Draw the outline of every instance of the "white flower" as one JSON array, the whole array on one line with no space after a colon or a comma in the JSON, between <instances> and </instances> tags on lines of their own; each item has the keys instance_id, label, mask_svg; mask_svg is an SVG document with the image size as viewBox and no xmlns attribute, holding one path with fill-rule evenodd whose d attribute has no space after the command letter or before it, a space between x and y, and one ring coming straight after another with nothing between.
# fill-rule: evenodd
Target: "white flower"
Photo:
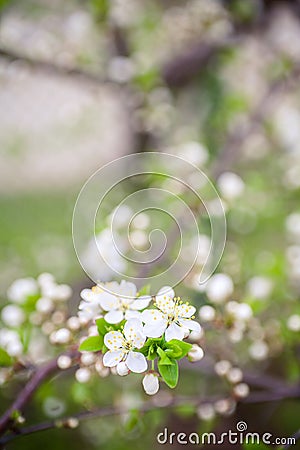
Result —
<instances>
[{"instance_id":1,"label":"white flower","mask_svg":"<svg viewBox=\"0 0 300 450\"><path fill-rule=\"evenodd\" d=\"M23 350L23 346L21 342L20 338L17 332L9 329L4 328L0 330L0 347L4 348L10 356L14 356L13 357L22 355Z\"/></svg>"},{"instance_id":2,"label":"white flower","mask_svg":"<svg viewBox=\"0 0 300 450\"><path fill-rule=\"evenodd\" d=\"M266 277L260 276L255 276L248 281L247 285L247 289L252 297L263 300L267 298L268 298L272 291L273 287L273 285L272 280Z\"/></svg>"},{"instance_id":3,"label":"white flower","mask_svg":"<svg viewBox=\"0 0 300 450\"><path fill-rule=\"evenodd\" d=\"M120 284L116 283L109 283L104 288L108 288L109 292L103 290L99 295L98 299L101 307L107 313L103 316L107 322L113 324L120 323L124 318L127 320L133 318L140 318L140 314L139 310L145 309L149 304L151 300L151 296L143 296L136 298L137 291L136 286L132 283L122 280Z\"/></svg>"},{"instance_id":4,"label":"white flower","mask_svg":"<svg viewBox=\"0 0 300 450\"><path fill-rule=\"evenodd\" d=\"M296 314L295 314L291 316L290 316L287 321L287 326L289 330L296 332L300 331L300 315Z\"/></svg>"},{"instance_id":5,"label":"white flower","mask_svg":"<svg viewBox=\"0 0 300 450\"><path fill-rule=\"evenodd\" d=\"M237 367L234 367L229 369L226 375L229 382L233 383L234 384L239 383L243 378L243 373L241 369Z\"/></svg>"},{"instance_id":6,"label":"white flower","mask_svg":"<svg viewBox=\"0 0 300 450\"><path fill-rule=\"evenodd\" d=\"M72 295L72 291L71 287L65 284L58 284L54 282L49 282L42 284L41 289L42 295L55 301L64 301L68 300L71 296Z\"/></svg>"},{"instance_id":7,"label":"white flower","mask_svg":"<svg viewBox=\"0 0 300 450\"><path fill-rule=\"evenodd\" d=\"M82 354L80 360L81 364L85 366L89 366L95 363L96 359L96 355L95 354L91 352L87 352Z\"/></svg>"},{"instance_id":8,"label":"white flower","mask_svg":"<svg viewBox=\"0 0 300 450\"><path fill-rule=\"evenodd\" d=\"M75 376L76 380L81 383L86 383L90 380L91 376L91 372L88 368L84 367L82 368L80 368L76 371Z\"/></svg>"},{"instance_id":9,"label":"white flower","mask_svg":"<svg viewBox=\"0 0 300 450\"><path fill-rule=\"evenodd\" d=\"M234 287L232 279L226 274L219 273L214 275L210 278L206 284L206 293L209 299L212 303L219 304L224 302L233 292Z\"/></svg>"},{"instance_id":10,"label":"white flower","mask_svg":"<svg viewBox=\"0 0 300 450\"><path fill-rule=\"evenodd\" d=\"M78 315L80 319L85 319L88 321L92 319L96 318L101 314L102 310L99 303L100 295L103 291L99 286L95 286L91 289L83 289L80 294L80 295L83 300L80 302Z\"/></svg>"},{"instance_id":11,"label":"white flower","mask_svg":"<svg viewBox=\"0 0 300 450\"><path fill-rule=\"evenodd\" d=\"M215 410L213 405L208 403L203 403L205 404L202 404L198 407L197 412L198 417L202 420L207 420L205 421L212 420L215 416Z\"/></svg>"},{"instance_id":12,"label":"white flower","mask_svg":"<svg viewBox=\"0 0 300 450\"><path fill-rule=\"evenodd\" d=\"M37 301L36 306L36 310L41 313L46 314L50 313L54 308L54 306L53 302L50 298L44 297L42 297Z\"/></svg>"},{"instance_id":13,"label":"white flower","mask_svg":"<svg viewBox=\"0 0 300 450\"><path fill-rule=\"evenodd\" d=\"M147 362L145 356L141 353L135 351L133 350L142 348L145 342L146 338L143 332L143 329L141 321L137 319L129 319L126 323L122 334L120 331L113 331L106 334L104 338L104 343L110 350L104 354L103 363L105 367L115 367L121 362L125 362L129 370L136 373L141 373L147 370Z\"/></svg>"},{"instance_id":14,"label":"white flower","mask_svg":"<svg viewBox=\"0 0 300 450\"><path fill-rule=\"evenodd\" d=\"M205 322L209 322L215 319L216 313L215 309L210 305L203 305L199 310L199 318Z\"/></svg>"},{"instance_id":15,"label":"white flower","mask_svg":"<svg viewBox=\"0 0 300 450\"><path fill-rule=\"evenodd\" d=\"M10 304L4 307L1 312L1 316L2 320L7 326L14 327L19 327L25 320L25 316L24 312L19 306Z\"/></svg>"},{"instance_id":16,"label":"white flower","mask_svg":"<svg viewBox=\"0 0 300 450\"><path fill-rule=\"evenodd\" d=\"M175 339L182 340L185 336L186 330L200 331L200 324L192 320L194 314L196 310L195 308L187 303L181 302L179 297L177 298L174 297L174 290L167 286L161 289L156 296L156 300L155 305L157 309L151 309L143 311L142 315L142 319L145 324L144 329L145 336L156 338L161 336L165 333L166 342Z\"/></svg>"},{"instance_id":17,"label":"white flower","mask_svg":"<svg viewBox=\"0 0 300 450\"><path fill-rule=\"evenodd\" d=\"M25 302L29 296L37 294L38 290L38 287L36 281L32 278L25 278L23 279L19 279L13 282L11 286L9 288L7 292L7 297L8 295L9 300L13 301L13 302L21 304Z\"/></svg>"},{"instance_id":18,"label":"white flower","mask_svg":"<svg viewBox=\"0 0 300 450\"><path fill-rule=\"evenodd\" d=\"M50 337L50 339L51 343L58 344L64 344L68 343L71 339L72 336L70 330L66 328L62 328L58 330L53 332Z\"/></svg>"},{"instance_id":19,"label":"white flower","mask_svg":"<svg viewBox=\"0 0 300 450\"><path fill-rule=\"evenodd\" d=\"M259 361L263 360L267 358L269 352L269 348L267 344L264 341L260 340L256 340L258 341L254 341L249 348L249 353L252 359Z\"/></svg>"},{"instance_id":20,"label":"white flower","mask_svg":"<svg viewBox=\"0 0 300 450\"><path fill-rule=\"evenodd\" d=\"M244 303L240 303L233 301L231 301L226 304L226 311L234 318L238 320L245 321L247 321L252 317L253 313L251 308L249 304Z\"/></svg>"},{"instance_id":21,"label":"white flower","mask_svg":"<svg viewBox=\"0 0 300 450\"><path fill-rule=\"evenodd\" d=\"M142 382L145 392L149 395L153 395L157 393L159 389L159 383L158 376L152 373L150 373L145 375Z\"/></svg>"},{"instance_id":22,"label":"white flower","mask_svg":"<svg viewBox=\"0 0 300 450\"><path fill-rule=\"evenodd\" d=\"M250 390L249 386L245 383L239 383L234 387L233 391L236 396L240 398L244 398L248 396L250 391Z\"/></svg>"},{"instance_id":23,"label":"white flower","mask_svg":"<svg viewBox=\"0 0 300 450\"><path fill-rule=\"evenodd\" d=\"M105 281L109 280L117 274L122 273L126 270L126 263L124 259L118 251L122 251L123 255L127 248L123 238L115 232L113 237L110 227L100 232L96 237L91 239L82 257L84 266L93 279L101 280ZM117 250L115 242L118 242L118 248Z\"/></svg>"},{"instance_id":24,"label":"white flower","mask_svg":"<svg viewBox=\"0 0 300 450\"><path fill-rule=\"evenodd\" d=\"M236 174L231 172L223 172L218 179L217 183L220 190L221 194L225 199L229 200L233 200L237 198L242 195L245 187L243 180Z\"/></svg>"},{"instance_id":25,"label":"white flower","mask_svg":"<svg viewBox=\"0 0 300 450\"><path fill-rule=\"evenodd\" d=\"M63 369L68 369L72 364L72 360L70 356L66 355L60 355L57 360L57 365L60 369L65 370Z\"/></svg>"},{"instance_id":26,"label":"white flower","mask_svg":"<svg viewBox=\"0 0 300 450\"><path fill-rule=\"evenodd\" d=\"M221 360L217 362L216 363L214 367L214 368L217 374L217 375L222 376L228 375L227 374L231 368L231 363L227 360Z\"/></svg>"},{"instance_id":27,"label":"white flower","mask_svg":"<svg viewBox=\"0 0 300 450\"><path fill-rule=\"evenodd\" d=\"M129 370L125 362L123 361L122 361L118 363L116 367L116 370L119 376L124 376L128 375L130 371Z\"/></svg>"},{"instance_id":28,"label":"white flower","mask_svg":"<svg viewBox=\"0 0 300 450\"><path fill-rule=\"evenodd\" d=\"M188 353L188 357L189 361L193 362L200 361L204 356L204 352L202 348L198 345L194 343L191 349Z\"/></svg>"}]
</instances>

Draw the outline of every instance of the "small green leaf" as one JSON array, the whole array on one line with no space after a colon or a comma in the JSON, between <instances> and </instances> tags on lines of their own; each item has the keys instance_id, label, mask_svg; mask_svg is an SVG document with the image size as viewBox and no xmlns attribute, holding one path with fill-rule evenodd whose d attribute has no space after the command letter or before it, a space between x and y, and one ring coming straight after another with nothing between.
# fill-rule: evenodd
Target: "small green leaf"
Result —
<instances>
[{"instance_id":1,"label":"small green leaf","mask_svg":"<svg viewBox=\"0 0 300 450\"><path fill-rule=\"evenodd\" d=\"M158 367L160 374L161 375L163 379L170 388L175 388L177 384L178 380L178 366L177 361L173 360L171 365L162 365L159 361L158 363Z\"/></svg>"},{"instance_id":2,"label":"small green leaf","mask_svg":"<svg viewBox=\"0 0 300 450\"><path fill-rule=\"evenodd\" d=\"M127 416L125 423L125 430L128 432L130 432L140 427L141 423L141 417L139 411L135 409L132 409Z\"/></svg>"},{"instance_id":3,"label":"small green leaf","mask_svg":"<svg viewBox=\"0 0 300 450\"><path fill-rule=\"evenodd\" d=\"M150 338L146 341L145 345L138 351L140 352L150 360L152 360L158 357L157 350L156 352L157 347L162 346L162 338Z\"/></svg>"},{"instance_id":4,"label":"small green leaf","mask_svg":"<svg viewBox=\"0 0 300 450\"><path fill-rule=\"evenodd\" d=\"M8 354L6 351L1 348L0 349L0 367L7 367L12 365L12 359Z\"/></svg>"},{"instance_id":5,"label":"small green leaf","mask_svg":"<svg viewBox=\"0 0 300 450\"><path fill-rule=\"evenodd\" d=\"M149 347L148 352L146 355L149 360L153 360L157 358L158 356L156 349L156 345L153 344Z\"/></svg>"},{"instance_id":6,"label":"small green leaf","mask_svg":"<svg viewBox=\"0 0 300 450\"><path fill-rule=\"evenodd\" d=\"M96 323L98 330L99 334L101 335L105 335L107 332L107 323L104 318L99 318L101 319L96 319Z\"/></svg>"},{"instance_id":7,"label":"small green leaf","mask_svg":"<svg viewBox=\"0 0 300 450\"><path fill-rule=\"evenodd\" d=\"M82 342L79 348L79 351L89 351L94 352L102 350L104 342L103 340L103 336L91 336L86 339L86 340Z\"/></svg>"},{"instance_id":8,"label":"small green leaf","mask_svg":"<svg viewBox=\"0 0 300 450\"><path fill-rule=\"evenodd\" d=\"M157 352L160 358L159 360L159 364L162 365L170 365L174 364L172 362L165 352L159 347L157 347Z\"/></svg>"},{"instance_id":9,"label":"small green leaf","mask_svg":"<svg viewBox=\"0 0 300 450\"><path fill-rule=\"evenodd\" d=\"M96 19L97 20L101 22L105 20L107 17L109 10L109 0L90 0L90 5L93 13Z\"/></svg>"},{"instance_id":10,"label":"small green leaf","mask_svg":"<svg viewBox=\"0 0 300 450\"><path fill-rule=\"evenodd\" d=\"M175 359L180 359L187 355L187 354L190 350L192 348L192 344L174 339L168 342L167 342L165 346L167 347L166 352L168 355Z\"/></svg>"}]
</instances>

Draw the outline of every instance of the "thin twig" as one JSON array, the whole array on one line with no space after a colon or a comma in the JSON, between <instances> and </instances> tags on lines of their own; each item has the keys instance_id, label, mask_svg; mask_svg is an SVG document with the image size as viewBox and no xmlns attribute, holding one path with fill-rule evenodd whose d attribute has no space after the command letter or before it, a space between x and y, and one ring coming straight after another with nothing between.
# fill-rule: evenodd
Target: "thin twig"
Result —
<instances>
[{"instance_id":1,"label":"thin twig","mask_svg":"<svg viewBox=\"0 0 300 450\"><path fill-rule=\"evenodd\" d=\"M10 426L13 422L13 415L16 411L22 413L26 405L42 382L57 371L60 370L57 364L57 357L37 369L25 386L17 396L16 400L12 404L5 412L0 418L0 435L4 433ZM79 354L77 350L74 350L66 354L72 358L76 358Z\"/></svg>"},{"instance_id":2,"label":"thin twig","mask_svg":"<svg viewBox=\"0 0 300 450\"><path fill-rule=\"evenodd\" d=\"M212 168L212 175L216 178L223 172L229 170L239 157L239 152L242 145L245 141L253 132L257 130L264 121L274 96L287 89L300 75L300 63L294 65L290 72L281 78L274 81L271 85L254 110L250 115L247 125L241 129L235 129L229 136L227 141L217 158L215 163Z\"/></svg>"},{"instance_id":3,"label":"thin twig","mask_svg":"<svg viewBox=\"0 0 300 450\"><path fill-rule=\"evenodd\" d=\"M35 58L29 56L15 51L10 49L0 47L0 57L4 58L11 62L16 61L20 61L33 68L38 71L44 72L61 76L71 76L77 79L86 83L91 84L97 85L107 83L113 83L113 81L109 80L91 72L85 70L78 67L71 67L49 61L45 61Z\"/></svg>"},{"instance_id":4,"label":"thin twig","mask_svg":"<svg viewBox=\"0 0 300 450\"><path fill-rule=\"evenodd\" d=\"M288 443L282 447L284 448L282 449L286 450L290 448L295 445L295 444L299 439L300 441L300 430L297 431L297 432L293 434L289 439L288 437ZM295 439L295 442L292 442L292 439Z\"/></svg>"},{"instance_id":5,"label":"thin twig","mask_svg":"<svg viewBox=\"0 0 300 450\"><path fill-rule=\"evenodd\" d=\"M19 437L55 428L71 428L68 421L75 418L81 421L89 419L126 414L131 410L112 407L103 407L92 410L83 412L54 421L49 421L22 428L19 429L17 433L11 433L5 436L0 439L0 445L3 445ZM168 404L163 404L161 405L152 400L144 403L139 409L139 413L146 413L154 409L168 409L188 404L196 407L202 404L214 403L220 398L209 398L199 400L196 396L190 397L174 397ZM297 392L294 387L279 397L275 392L262 392L250 394L247 398L239 400L239 403L255 403L276 402L285 399L294 398L296 393L298 398L300 395L300 390L298 386Z\"/></svg>"}]
</instances>

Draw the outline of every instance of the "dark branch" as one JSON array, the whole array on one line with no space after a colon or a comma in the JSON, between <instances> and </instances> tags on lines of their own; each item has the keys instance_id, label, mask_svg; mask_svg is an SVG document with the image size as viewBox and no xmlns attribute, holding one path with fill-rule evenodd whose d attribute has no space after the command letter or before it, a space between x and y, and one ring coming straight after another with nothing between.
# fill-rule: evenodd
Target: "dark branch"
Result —
<instances>
[{"instance_id":1,"label":"dark branch","mask_svg":"<svg viewBox=\"0 0 300 450\"><path fill-rule=\"evenodd\" d=\"M5 412L0 418L0 435L4 433L13 423L13 415L16 411L22 413L25 407L37 389L42 383L46 379L59 370L60 370L57 364L57 358L48 362L44 365L38 368L22 390L18 395L16 399L13 403ZM68 354L72 359L77 357L79 354L76 349Z\"/></svg>"},{"instance_id":2,"label":"dark branch","mask_svg":"<svg viewBox=\"0 0 300 450\"><path fill-rule=\"evenodd\" d=\"M97 85L105 83L114 83L98 75L84 70L78 67L71 67L58 64L49 61L45 61L28 56L9 49L1 48L0 46L0 59L1 57L11 62L16 61L20 61L35 69L36 70L60 76L71 76L79 80L89 84L95 84Z\"/></svg>"},{"instance_id":3,"label":"dark branch","mask_svg":"<svg viewBox=\"0 0 300 450\"><path fill-rule=\"evenodd\" d=\"M76 418L79 421L90 419L117 415L121 415L128 412L128 409L123 409L112 407L103 407L92 410L81 412L70 417L66 417L56 421L49 421L26 427L19 429L17 433L11 433L1 438L0 443L1 446L19 437L55 428L72 428L69 424L70 419ZM158 405L155 401L151 400L144 403L139 410L140 413L146 413L154 409L168 409L187 404L192 405L196 407L202 404L213 403L221 398L209 398L200 400L196 397L182 397L174 397L167 405ZM279 395L275 392L264 392L252 393L246 398L239 401L241 403L256 403L275 402L296 397L300 397L300 389L298 385L296 388L292 387L283 394Z\"/></svg>"},{"instance_id":4,"label":"dark branch","mask_svg":"<svg viewBox=\"0 0 300 450\"><path fill-rule=\"evenodd\" d=\"M217 158L212 170L212 174L216 178L223 172L229 170L239 157L239 152L240 148L247 138L262 125L264 121L271 104L275 96L291 87L295 81L300 77L300 65L298 62L291 70L291 71L281 78L273 82L270 86L267 92L260 101L257 106L251 114L248 120L248 124L241 130L234 130L230 135L225 145Z\"/></svg>"}]
</instances>

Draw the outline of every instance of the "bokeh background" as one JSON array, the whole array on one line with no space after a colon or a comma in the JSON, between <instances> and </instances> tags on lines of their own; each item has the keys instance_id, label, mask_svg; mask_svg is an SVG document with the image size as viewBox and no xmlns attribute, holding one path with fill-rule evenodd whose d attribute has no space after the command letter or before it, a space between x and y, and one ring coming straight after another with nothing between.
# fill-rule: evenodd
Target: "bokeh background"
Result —
<instances>
[{"instance_id":1,"label":"bokeh background","mask_svg":"<svg viewBox=\"0 0 300 450\"><path fill-rule=\"evenodd\" d=\"M79 264L72 245L71 223L74 204L80 188L89 176L104 163L126 154L155 150L179 155L202 169L213 180L224 202L228 224L228 241L218 270L233 279L235 299L248 301L261 318L264 342L268 344L268 351L258 347L259 358L239 342L239 362L259 377L262 372L296 383L299 378L299 330L291 330L286 324L290 316L299 314L300 263L300 89L300 2L263 0L207 0L171 1L123 0L59 1L53 0L27 1L1 0L0 6L0 291L3 304L8 286L17 278L51 271L60 282L68 282L74 290L73 309L79 301L78 290L90 284ZM299 427L300 406L296 399L253 405L240 405L230 418L196 412L187 406L169 414L156 410L141 418L134 413L143 399L135 391L135 380L123 382L115 377L95 380L90 387L71 382L67 376L53 381L39 390L29 412L30 420L69 414L94 405L125 404L133 412L121 418L104 418L85 422L78 431L54 430L9 444L8 449L62 449L66 447L100 449L159 448L155 435L166 426L182 431L226 430L243 418L254 431L266 431L282 436L292 435ZM209 396L227 388L203 373L187 370L177 392ZM198 306L207 302L206 292L198 292L191 278L179 289L189 295ZM17 381L13 387L0 389L4 404L9 403L19 386ZM137 242L143 245L142 233L136 235ZM219 346L219 353L227 351Z\"/></svg>"}]
</instances>

